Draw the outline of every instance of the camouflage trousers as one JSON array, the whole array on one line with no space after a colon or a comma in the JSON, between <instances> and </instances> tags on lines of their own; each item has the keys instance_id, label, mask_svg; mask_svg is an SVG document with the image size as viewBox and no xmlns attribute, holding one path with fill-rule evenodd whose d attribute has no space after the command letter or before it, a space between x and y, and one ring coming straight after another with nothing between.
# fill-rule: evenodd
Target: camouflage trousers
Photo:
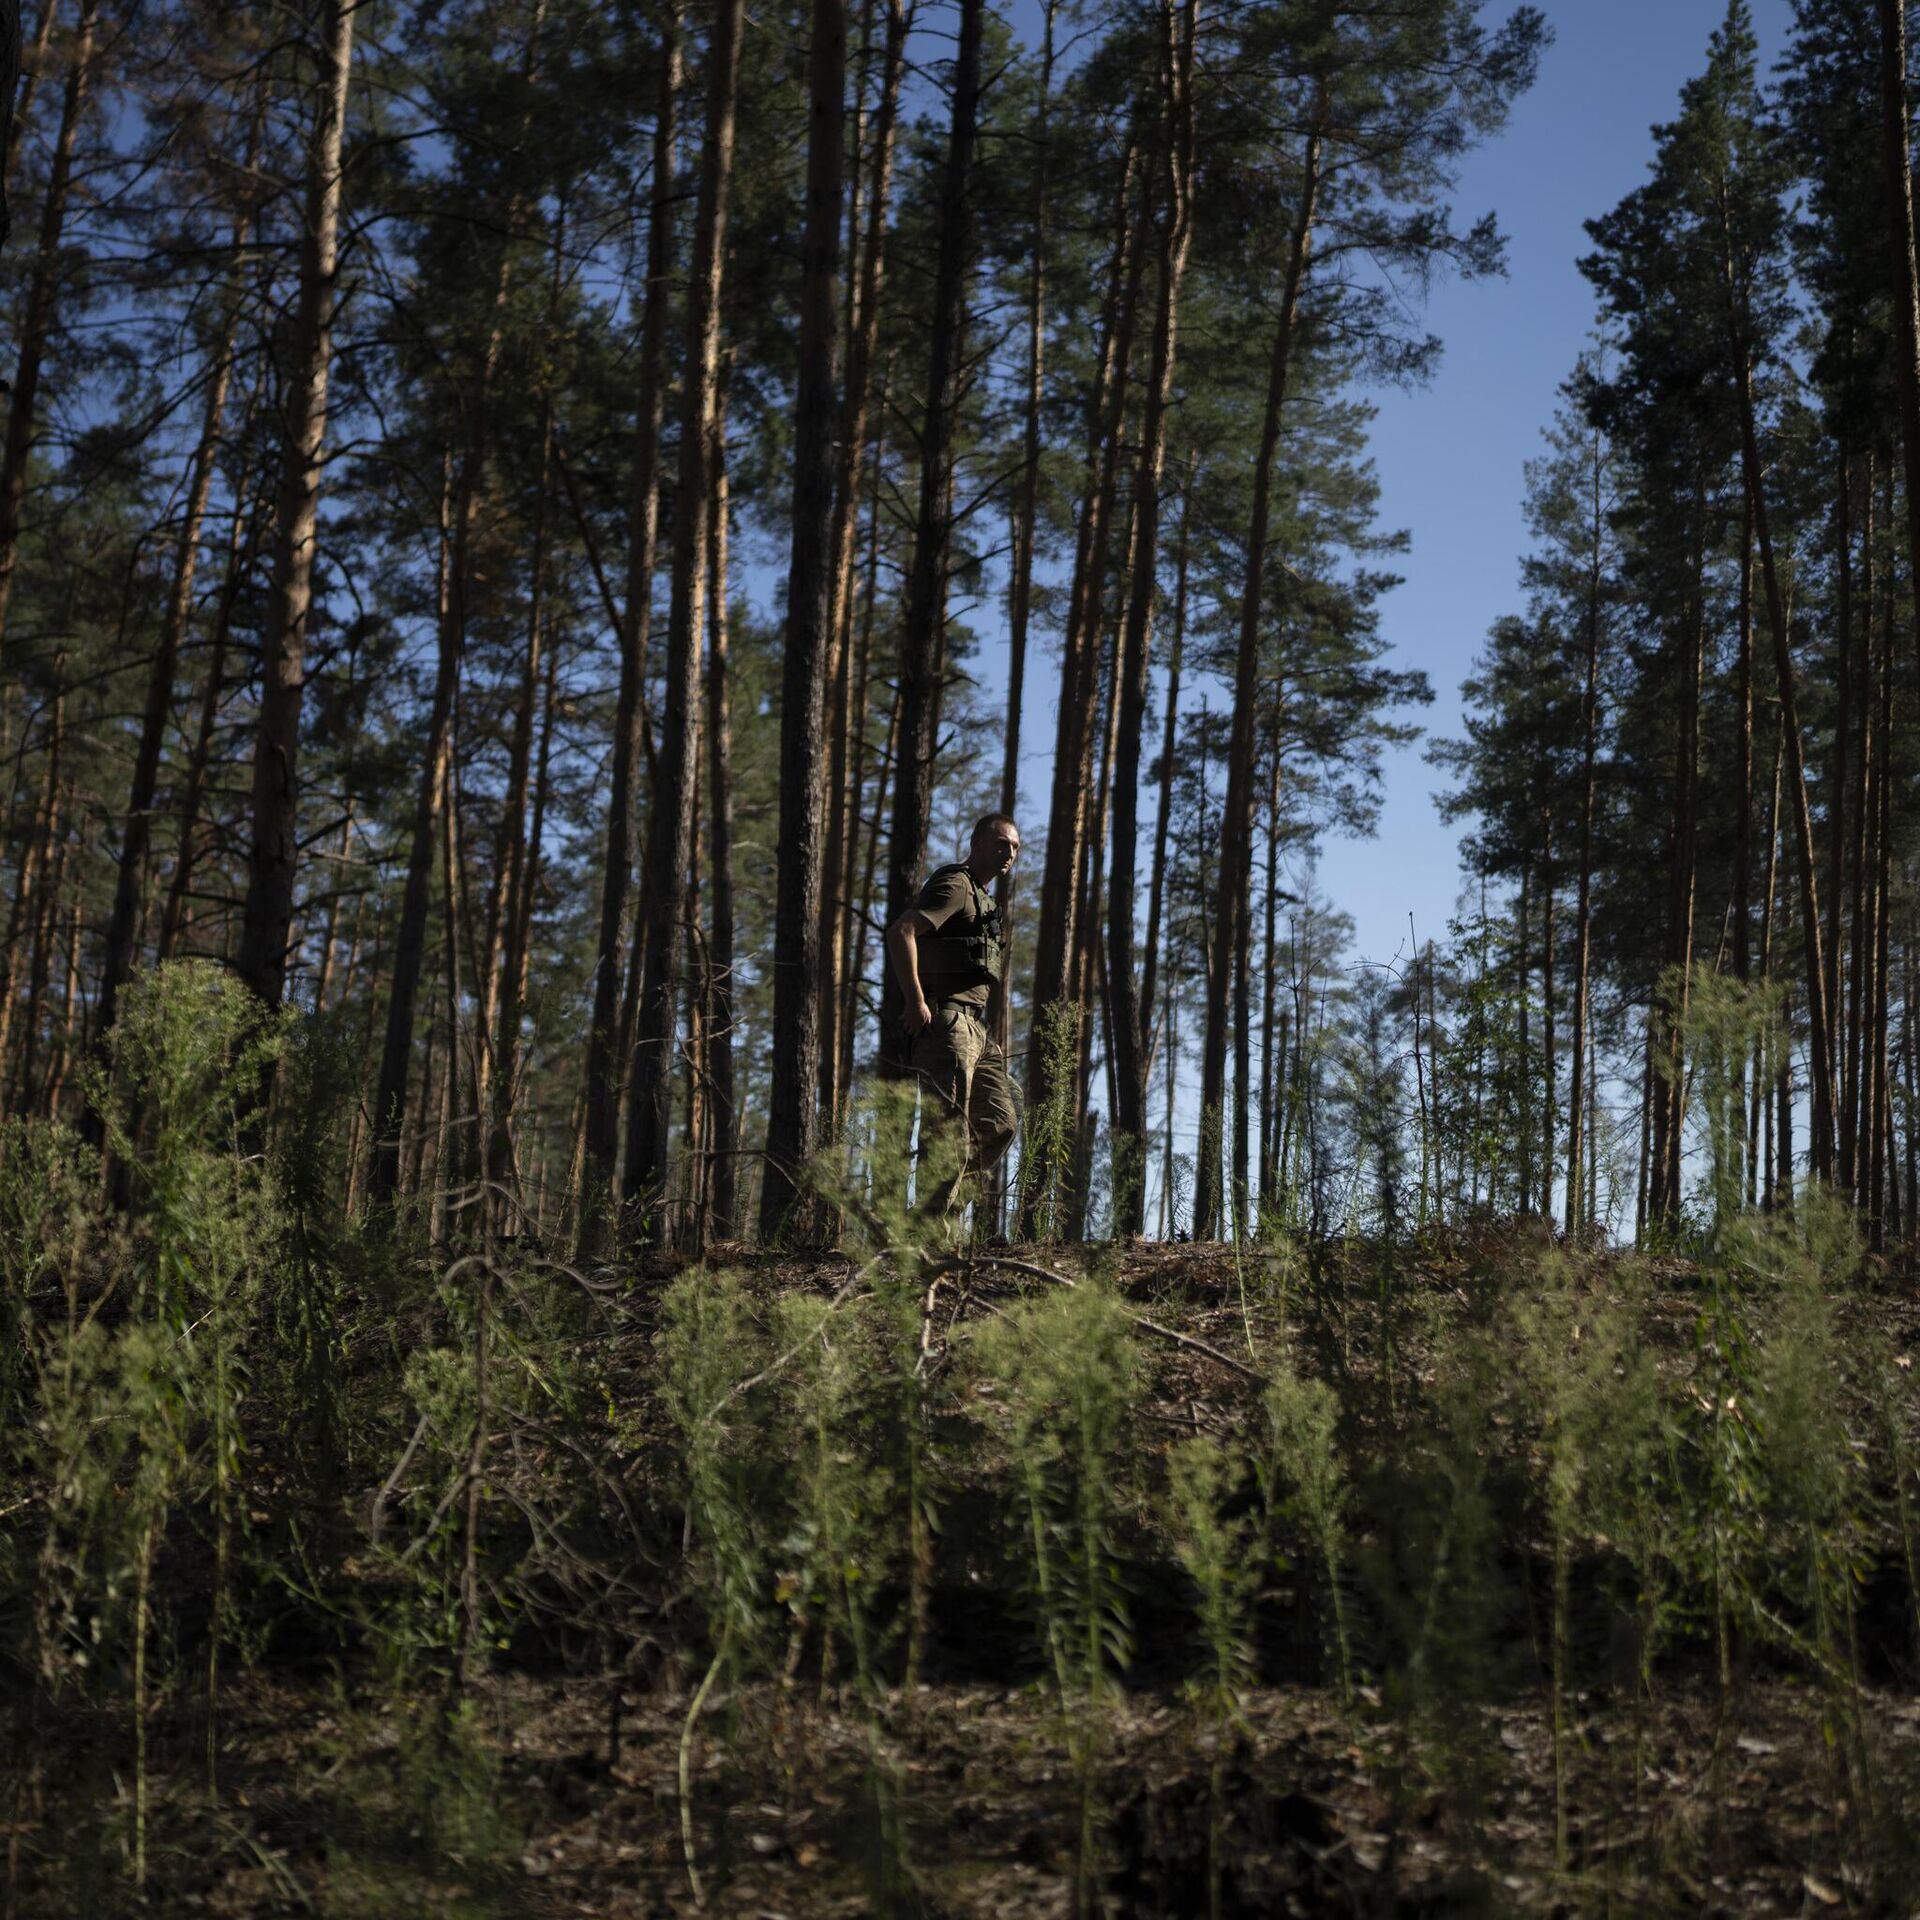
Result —
<instances>
[{"instance_id":1,"label":"camouflage trousers","mask_svg":"<svg viewBox=\"0 0 1920 1920\"><path fill-rule=\"evenodd\" d=\"M944 1166L957 1145L960 1157L952 1177L936 1179L920 1196L919 1211L938 1218L963 1203L968 1180L987 1177L1006 1154L1019 1130L1019 1105L1004 1055L991 1036L982 1009L949 1001L935 1005L931 1022L913 1041L908 1062L930 1097L923 1104L923 1140L937 1140L939 1161Z\"/></svg>"}]
</instances>

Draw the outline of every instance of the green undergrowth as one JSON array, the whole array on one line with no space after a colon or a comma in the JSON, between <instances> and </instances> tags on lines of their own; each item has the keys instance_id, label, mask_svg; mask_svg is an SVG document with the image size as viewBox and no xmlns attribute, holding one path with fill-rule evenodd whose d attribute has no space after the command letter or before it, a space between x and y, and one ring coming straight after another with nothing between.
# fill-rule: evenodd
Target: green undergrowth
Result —
<instances>
[{"instance_id":1,"label":"green undergrowth","mask_svg":"<svg viewBox=\"0 0 1920 1920\"><path fill-rule=\"evenodd\" d=\"M342 1052L324 1034L265 1023L211 970L175 968L134 991L99 1089L103 1144L13 1123L0 1162L0 1390L7 1479L0 1573L9 1912L114 1914L239 1875L276 1911L526 1912L523 1863L556 1789L528 1770L501 1688L515 1674L598 1691L590 1779L654 1767L653 1838L635 1852L662 1901L724 1906L743 1869L738 1814L829 1783L844 1811L818 1884L884 1913L934 1912L956 1848L932 1766L949 1698L989 1689L1044 1763L1027 1816L1052 1836L1040 1853L1078 1913L1119 1911L1162 1871L1201 1889L1208 1913L1244 1911L1273 1848L1274 1703L1309 1700L1363 1786L1367 1833L1342 1910L1394 1910L1446 1865L1477 1910L1645 1911L1731 1867L1755 1688L1794 1702L1792 1744L1817 1810L1790 1868L1869 1904L1915 1869L1910 1757L1892 1736L1920 1646L1916 1393L1903 1308L1864 1263L1843 1210L1810 1193L1791 1219L1718 1207L1691 1262L1639 1261L1490 1233L1481 1244L983 1253L904 1207L908 1117L876 1100L818 1171L818 1202L846 1227L836 1257L717 1269L577 1268L492 1225L436 1246L419 1220L351 1221L326 1201L348 1124ZM256 1734L268 1693L294 1732L265 1773ZM273 1066L302 1098L269 1120L257 1090ZM1137 1764L1140 1716L1166 1709L1152 1770ZM1530 1838L1511 1808L1538 1788L1551 1813ZM1687 1765L1690 1811L1657 1787Z\"/></svg>"}]
</instances>

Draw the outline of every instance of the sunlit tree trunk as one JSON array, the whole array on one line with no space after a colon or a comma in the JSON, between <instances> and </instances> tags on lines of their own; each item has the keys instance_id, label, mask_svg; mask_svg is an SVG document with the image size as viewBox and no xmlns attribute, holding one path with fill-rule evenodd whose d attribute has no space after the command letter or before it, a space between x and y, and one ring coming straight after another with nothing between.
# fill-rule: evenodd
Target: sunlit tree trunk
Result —
<instances>
[{"instance_id":1,"label":"sunlit tree trunk","mask_svg":"<svg viewBox=\"0 0 1920 1920\"><path fill-rule=\"evenodd\" d=\"M1107 969L1110 996L1115 1092L1112 1139L1117 1233L1133 1237L1144 1230L1147 1147L1147 1027L1152 1003L1142 999L1136 977L1135 919L1138 788L1148 689L1150 624L1157 587L1161 492L1178 341L1180 302L1192 232L1193 105L1192 82L1200 0L1161 0L1160 59L1163 111L1156 210L1159 247L1159 287L1135 478L1133 559L1116 675L1117 728L1112 807L1112 879L1108 890Z\"/></svg>"},{"instance_id":2,"label":"sunlit tree trunk","mask_svg":"<svg viewBox=\"0 0 1920 1920\"><path fill-rule=\"evenodd\" d=\"M878 104L870 140L871 169L862 194L850 195L848 247L854 251L856 219L864 203L865 233L849 315L844 409L834 496L832 615L833 656L820 925L820 1108L829 1127L839 1119L850 1083L856 982L849 978L853 933L853 886L860 835L861 779L871 618L870 596L855 661L854 619L859 503L871 422L885 413L884 393L875 401L875 360L883 305L899 98L914 7L905 0L889 0Z\"/></svg>"},{"instance_id":3,"label":"sunlit tree trunk","mask_svg":"<svg viewBox=\"0 0 1920 1920\"><path fill-rule=\"evenodd\" d=\"M1113 248L1088 424L1085 489L1080 506L1056 713L1056 742L1031 991L1031 1011L1074 999L1083 941L1079 918L1100 667L1105 573L1138 298L1146 255L1133 229L1134 152L1130 146L1115 199ZM1056 1098L1038 1017L1030 1028L1027 1073L1028 1104L1036 1112ZM1023 1221L1022 1233L1030 1237L1035 1223Z\"/></svg>"},{"instance_id":4,"label":"sunlit tree trunk","mask_svg":"<svg viewBox=\"0 0 1920 1920\"><path fill-rule=\"evenodd\" d=\"M1188 454L1175 556L1175 578L1159 772L1154 844L1149 891L1147 925L1141 963L1140 1001L1143 1009L1155 1006L1167 882L1167 861L1187 613L1191 549L1190 534L1192 497L1197 474L1197 455ZM1150 1045L1147 1072L1151 1074L1153 1049Z\"/></svg>"},{"instance_id":5,"label":"sunlit tree trunk","mask_svg":"<svg viewBox=\"0 0 1920 1920\"><path fill-rule=\"evenodd\" d=\"M319 0L318 17L323 40L318 112L310 161L275 529L274 563L262 634L262 689L253 763L248 881L238 972L264 1004L277 1008L284 990L298 853L298 749L326 431L342 182L341 157L356 10L352 0Z\"/></svg>"},{"instance_id":6,"label":"sunlit tree trunk","mask_svg":"<svg viewBox=\"0 0 1920 1920\"><path fill-rule=\"evenodd\" d=\"M1195 1239L1220 1238L1221 1132L1226 1116L1226 1064L1230 984L1244 968L1250 890L1256 705L1274 467L1289 384L1296 319L1315 231L1322 171L1325 101L1320 100L1305 142L1298 204L1275 324L1261 434L1255 462L1236 650L1227 791L1213 931L1215 958L1210 971L1202 1070L1200 1146L1196 1171ZM1235 1193L1234 1215L1244 1218L1246 1195Z\"/></svg>"},{"instance_id":7,"label":"sunlit tree trunk","mask_svg":"<svg viewBox=\"0 0 1920 1920\"><path fill-rule=\"evenodd\" d=\"M664 1192L668 1164L674 1030L679 1002L679 932L691 841L698 704L695 684L703 625L714 440L717 425L723 289L744 0L718 0L708 52L708 93L692 273L687 292L686 359L675 517L665 705L649 819L643 883L646 946L631 1070L624 1197L629 1207L644 1210Z\"/></svg>"}]
</instances>

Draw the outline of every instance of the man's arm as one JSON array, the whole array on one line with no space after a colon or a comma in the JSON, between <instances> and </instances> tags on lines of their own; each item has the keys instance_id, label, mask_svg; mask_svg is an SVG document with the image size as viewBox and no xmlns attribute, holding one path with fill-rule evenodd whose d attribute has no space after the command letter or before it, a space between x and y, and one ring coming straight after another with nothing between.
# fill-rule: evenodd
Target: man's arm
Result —
<instances>
[{"instance_id":1,"label":"man's arm","mask_svg":"<svg viewBox=\"0 0 1920 1920\"><path fill-rule=\"evenodd\" d=\"M903 1021L909 1038L916 1037L932 1021L932 1012L925 998L919 976L917 944L921 933L935 931L930 919L916 908L909 908L888 928L885 938L887 951L903 996Z\"/></svg>"}]
</instances>

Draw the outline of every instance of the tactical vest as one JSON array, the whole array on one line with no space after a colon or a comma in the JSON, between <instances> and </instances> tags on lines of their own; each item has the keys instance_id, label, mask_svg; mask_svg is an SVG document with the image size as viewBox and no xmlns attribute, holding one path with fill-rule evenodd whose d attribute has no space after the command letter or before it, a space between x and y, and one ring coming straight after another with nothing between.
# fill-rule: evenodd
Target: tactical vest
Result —
<instances>
[{"instance_id":1,"label":"tactical vest","mask_svg":"<svg viewBox=\"0 0 1920 1920\"><path fill-rule=\"evenodd\" d=\"M927 878L926 886L952 873L965 874L970 888L974 911L971 923L959 926L957 914L925 939L942 943L938 963L939 983L948 994L997 985L1003 976L1005 949L998 908L987 891L979 886L964 863L956 863L937 870Z\"/></svg>"}]
</instances>

